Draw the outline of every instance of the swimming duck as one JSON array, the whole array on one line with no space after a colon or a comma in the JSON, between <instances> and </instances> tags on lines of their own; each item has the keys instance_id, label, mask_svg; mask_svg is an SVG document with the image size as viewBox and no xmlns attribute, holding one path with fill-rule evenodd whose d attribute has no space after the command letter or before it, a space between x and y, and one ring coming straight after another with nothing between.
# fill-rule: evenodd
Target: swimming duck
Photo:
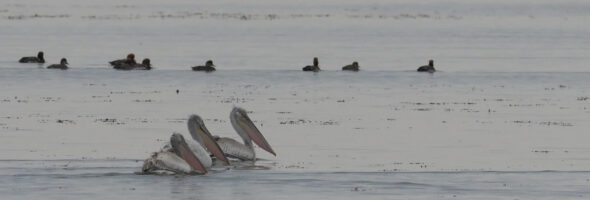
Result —
<instances>
[{"instance_id":1,"label":"swimming duck","mask_svg":"<svg viewBox=\"0 0 590 200\"><path fill-rule=\"evenodd\" d=\"M114 66L114 69L121 70L151 70L152 68L151 63L150 65L150 60L149 58L145 58L142 62L141 64L133 63L135 64L129 64L125 62L122 63L118 66Z\"/></svg>"},{"instance_id":2,"label":"swimming duck","mask_svg":"<svg viewBox=\"0 0 590 200\"><path fill-rule=\"evenodd\" d=\"M23 57L18 61L21 63L45 63L44 57L44 53L41 51L39 51L37 56L35 57Z\"/></svg>"},{"instance_id":3,"label":"swimming duck","mask_svg":"<svg viewBox=\"0 0 590 200\"><path fill-rule=\"evenodd\" d=\"M319 58L315 57L314 56L313 65L309 66L311 65L306 66L301 69L304 71L311 71L316 72L320 71L318 59Z\"/></svg>"},{"instance_id":4,"label":"swimming duck","mask_svg":"<svg viewBox=\"0 0 590 200\"><path fill-rule=\"evenodd\" d=\"M429 64L424 66L419 67L417 70L419 72L428 72L432 73L436 71L433 65L433 60L429 60Z\"/></svg>"},{"instance_id":5,"label":"swimming duck","mask_svg":"<svg viewBox=\"0 0 590 200\"><path fill-rule=\"evenodd\" d=\"M66 59L67 58L62 58L60 62L60 64L53 64L48 66L47 69L60 69L64 70L68 69L68 66L67 65L69 64Z\"/></svg>"},{"instance_id":6,"label":"swimming duck","mask_svg":"<svg viewBox=\"0 0 590 200\"><path fill-rule=\"evenodd\" d=\"M354 62L350 65L347 65L343 67L342 68L343 71L359 71L359 67L358 62L354 61L356 62Z\"/></svg>"},{"instance_id":7,"label":"swimming duck","mask_svg":"<svg viewBox=\"0 0 590 200\"><path fill-rule=\"evenodd\" d=\"M216 70L212 60L208 60L208 62L207 60L205 66L196 66L192 67L192 70L195 71L200 71L211 72Z\"/></svg>"},{"instance_id":8,"label":"swimming duck","mask_svg":"<svg viewBox=\"0 0 590 200\"><path fill-rule=\"evenodd\" d=\"M125 63L129 65L133 65L137 64L135 60L135 55L133 53L129 53L125 59L122 59L111 61L108 63L115 68L119 67L123 64Z\"/></svg>"}]
</instances>

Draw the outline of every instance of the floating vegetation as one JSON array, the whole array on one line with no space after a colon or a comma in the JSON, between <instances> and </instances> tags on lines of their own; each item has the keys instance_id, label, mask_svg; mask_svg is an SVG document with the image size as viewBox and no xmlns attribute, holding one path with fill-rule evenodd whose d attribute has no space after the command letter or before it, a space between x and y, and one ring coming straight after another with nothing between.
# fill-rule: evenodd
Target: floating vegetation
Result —
<instances>
[{"instance_id":1,"label":"floating vegetation","mask_svg":"<svg viewBox=\"0 0 590 200\"><path fill-rule=\"evenodd\" d=\"M301 119L297 119L299 120L288 120L279 122L279 124L286 125L296 125L307 124L326 125L338 125L339 123L335 121L330 120L326 121L316 121Z\"/></svg>"},{"instance_id":2,"label":"floating vegetation","mask_svg":"<svg viewBox=\"0 0 590 200\"><path fill-rule=\"evenodd\" d=\"M139 100L141 99L135 99L137 100L133 100L133 102L144 103L148 103L155 102L155 100L149 99Z\"/></svg>"},{"instance_id":3,"label":"floating vegetation","mask_svg":"<svg viewBox=\"0 0 590 200\"><path fill-rule=\"evenodd\" d=\"M95 122L101 122L112 125L120 125L125 124L124 122L120 122L120 121L114 118L105 118L103 119L96 119Z\"/></svg>"},{"instance_id":4,"label":"floating vegetation","mask_svg":"<svg viewBox=\"0 0 590 200\"><path fill-rule=\"evenodd\" d=\"M419 105L474 105L477 103L473 102L425 102L427 103L419 102L401 102L402 104Z\"/></svg>"},{"instance_id":5,"label":"floating vegetation","mask_svg":"<svg viewBox=\"0 0 590 200\"><path fill-rule=\"evenodd\" d=\"M6 19L11 20L22 20L40 18L69 18L70 16L71 15L67 14L51 15L43 14L35 14L31 15L15 15L7 16Z\"/></svg>"},{"instance_id":6,"label":"floating vegetation","mask_svg":"<svg viewBox=\"0 0 590 200\"><path fill-rule=\"evenodd\" d=\"M223 12L206 12L208 11L198 12L185 11L171 12L158 11L147 14L136 13L124 14L87 15L78 16L82 19L87 20L126 20L149 19L217 19L224 20L228 19L233 20L247 21L254 20L266 20L270 21L274 20L289 19L320 18L335 18L366 19L391 20L418 20L422 19L429 20L460 20L464 17L453 15L427 14L423 13L412 14L408 13L392 14L338 14L322 13L310 14L294 13L288 14L266 13ZM26 15L14 15L6 16L5 19L12 20L20 20L40 18L69 18L73 16L69 14L35 14ZM124 9L135 8L131 5L117 5L113 8L120 9ZM0 13L7 13L9 10L0 10Z\"/></svg>"},{"instance_id":7,"label":"floating vegetation","mask_svg":"<svg viewBox=\"0 0 590 200\"><path fill-rule=\"evenodd\" d=\"M230 97L226 98L225 98L220 101L222 103L245 103L253 100L254 99L246 98Z\"/></svg>"},{"instance_id":8,"label":"floating vegetation","mask_svg":"<svg viewBox=\"0 0 590 200\"><path fill-rule=\"evenodd\" d=\"M556 122L548 121L536 122L529 120L515 120L517 121L513 121L513 123L520 124L533 124L547 126L559 126L570 127L575 126L571 123L567 122Z\"/></svg>"},{"instance_id":9,"label":"floating vegetation","mask_svg":"<svg viewBox=\"0 0 590 200\"><path fill-rule=\"evenodd\" d=\"M56 120L56 123L67 124L74 124L76 123L72 120L65 120L60 119Z\"/></svg>"}]
</instances>

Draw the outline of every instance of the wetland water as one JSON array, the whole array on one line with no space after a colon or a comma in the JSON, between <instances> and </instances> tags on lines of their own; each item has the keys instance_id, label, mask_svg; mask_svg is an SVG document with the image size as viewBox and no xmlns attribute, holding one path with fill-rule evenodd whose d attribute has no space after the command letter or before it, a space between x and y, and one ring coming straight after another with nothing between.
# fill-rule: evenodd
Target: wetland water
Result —
<instances>
[{"instance_id":1,"label":"wetland water","mask_svg":"<svg viewBox=\"0 0 590 200\"><path fill-rule=\"evenodd\" d=\"M58 1L5 1L0 6L0 199L303 199L587 199L590 183L590 123L589 27L584 25L590 17L590 4L583 1L524 1L517 3L509 1L430 1L424 2L340 1L254 2L217 1L213 3L187 1ZM238 138L229 122L229 113L233 106L244 107L276 152L277 158L257 148L259 168L216 171L204 176L159 176L135 175L145 158L161 147L173 132L187 134L186 119L191 114L199 114L214 135ZM106 65L108 61L123 57L133 51L138 59L150 57L155 71L115 71ZM44 50L48 64L57 63L62 56L68 58L70 70L47 70L38 65L16 63L19 57L36 54L37 50ZM191 72L189 67L202 64L212 58L219 69L213 73ZM311 63L313 57L320 57L321 73L301 73L300 68ZM416 67L426 64L428 59L435 59L436 74L415 73ZM340 72L340 67L358 60L362 70L357 73Z\"/></svg>"}]
</instances>

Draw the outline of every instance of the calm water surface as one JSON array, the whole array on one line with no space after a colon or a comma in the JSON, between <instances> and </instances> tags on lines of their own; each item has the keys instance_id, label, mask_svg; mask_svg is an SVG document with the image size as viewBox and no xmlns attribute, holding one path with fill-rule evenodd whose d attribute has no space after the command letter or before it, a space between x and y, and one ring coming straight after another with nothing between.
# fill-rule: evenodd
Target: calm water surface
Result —
<instances>
[{"instance_id":1,"label":"calm water surface","mask_svg":"<svg viewBox=\"0 0 590 200\"><path fill-rule=\"evenodd\" d=\"M404 199L587 199L590 191L590 135L590 104L589 35L590 4L585 1L422 1L308 1L274 2L260 0L247 2L226 0L213 2L175 1L8 1L0 2L0 189L0 199ZM143 160L161 147L173 132L186 133L186 117L198 113L214 135L238 138L227 119L232 106L243 106L279 155L275 157L257 149L260 159L255 169L233 169L213 172L204 176L155 176L137 175ZM121 72L110 69L107 62L124 56L133 51L138 58L150 57L156 70ZM57 63L63 56L69 59L71 70L45 70L43 65L17 63L18 58L34 54L43 49L48 63ZM201 64L212 58L219 69L214 73L191 72L189 67ZM320 57L321 73L303 73L300 68L311 63L313 57ZM415 73L416 67L427 63L432 58L439 72L433 74ZM340 67L353 61L360 62L361 71L357 73L340 72Z\"/></svg>"}]
</instances>

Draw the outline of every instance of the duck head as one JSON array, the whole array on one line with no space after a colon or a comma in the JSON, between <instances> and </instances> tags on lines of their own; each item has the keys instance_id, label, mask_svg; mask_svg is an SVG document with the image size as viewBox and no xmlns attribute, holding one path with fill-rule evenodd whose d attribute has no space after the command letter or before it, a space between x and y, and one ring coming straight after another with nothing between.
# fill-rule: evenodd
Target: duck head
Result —
<instances>
[{"instance_id":1,"label":"duck head","mask_svg":"<svg viewBox=\"0 0 590 200\"><path fill-rule=\"evenodd\" d=\"M44 55L43 51L39 51L37 57L42 60L44 60Z\"/></svg>"},{"instance_id":2,"label":"duck head","mask_svg":"<svg viewBox=\"0 0 590 200\"><path fill-rule=\"evenodd\" d=\"M215 67L215 65L214 65L212 60L208 60L207 62L206 60L205 66L210 67Z\"/></svg>"}]
</instances>

